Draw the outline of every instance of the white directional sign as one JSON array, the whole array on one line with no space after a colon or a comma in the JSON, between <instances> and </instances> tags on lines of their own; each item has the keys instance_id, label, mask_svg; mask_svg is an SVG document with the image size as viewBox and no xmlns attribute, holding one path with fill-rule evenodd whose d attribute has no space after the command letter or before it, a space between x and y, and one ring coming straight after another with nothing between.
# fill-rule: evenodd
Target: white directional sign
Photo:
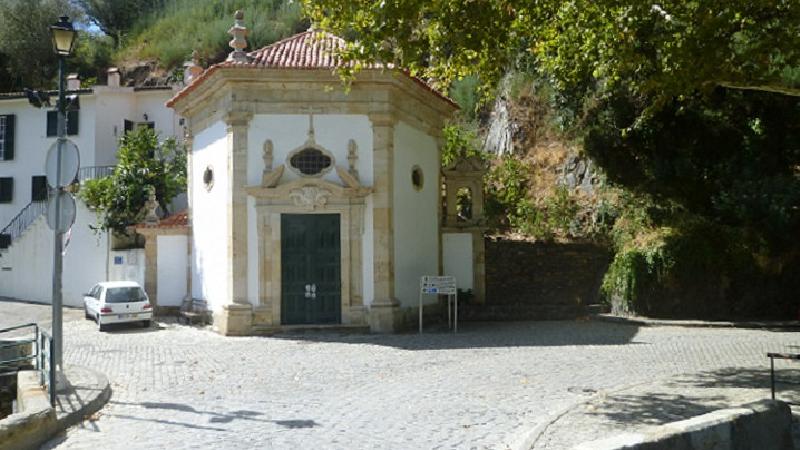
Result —
<instances>
[{"instance_id":1,"label":"white directional sign","mask_svg":"<svg viewBox=\"0 0 800 450\"><path fill-rule=\"evenodd\" d=\"M421 280L421 293L426 294L448 294L446 295L456 294L456 281L454 276L423 276Z\"/></svg>"},{"instance_id":2,"label":"white directional sign","mask_svg":"<svg viewBox=\"0 0 800 450\"><path fill-rule=\"evenodd\" d=\"M457 332L458 312L458 296L456 280L455 276L423 276L420 280L419 311L419 332L422 333L423 329L423 295L427 294L438 295L447 295L448 313L448 324L452 327L454 332ZM454 306L455 313L451 323L451 305Z\"/></svg>"},{"instance_id":3,"label":"white directional sign","mask_svg":"<svg viewBox=\"0 0 800 450\"><path fill-rule=\"evenodd\" d=\"M67 139L58 139L49 149L47 155L45 170L48 185L53 188L62 188L70 185L77 175L80 163L80 159L78 147L71 141ZM60 163L60 172L59 169L59 161Z\"/></svg>"}]
</instances>

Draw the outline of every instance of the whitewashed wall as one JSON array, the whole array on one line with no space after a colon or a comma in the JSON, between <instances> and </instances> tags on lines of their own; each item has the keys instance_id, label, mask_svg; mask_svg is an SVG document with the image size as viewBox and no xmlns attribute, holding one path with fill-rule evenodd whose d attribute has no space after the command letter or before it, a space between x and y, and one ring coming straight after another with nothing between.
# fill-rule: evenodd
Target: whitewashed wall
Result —
<instances>
[{"instance_id":1,"label":"whitewashed wall","mask_svg":"<svg viewBox=\"0 0 800 450\"><path fill-rule=\"evenodd\" d=\"M248 136L248 158L247 181L249 185L260 185L264 164L262 156L264 143L268 138L273 144L273 168L288 163L286 159L290 152L302 146L308 138L309 122L309 115L255 115L251 121ZM333 154L335 164L347 168L348 143L352 138L356 142L358 149L357 167L361 183L366 186L372 186L372 128L368 117L363 115L314 115L315 142ZM248 297L253 305L258 303L258 281L259 261L255 204L250 198L248 205ZM365 227L364 244L364 255L372 255L372 232L371 227ZM282 178L283 183L300 177L287 167ZM325 179L341 185L341 181L333 170L326 175ZM371 302L372 294L364 299Z\"/></svg>"},{"instance_id":2,"label":"whitewashed wall","mask_svg":"<svg viewBox=\"0 0 800 450\"><path fill-rule=\"evenodd\" d=\"M438 275L439 245L439 230L438 219L439 197L438 174L440 168L436 139L400 121L395 129L394 166L394 212L395 266L395 294L402 306L412 306L418 303L419 280L422 275ZM413 187L411 175L414 165L419 165L423 173L423 188L419 191ZM427 301L436 301L433 297Z\"/></svg>"},{"instance_id":3,"label":"whitewashed wall","mask_svg":"<svg viewBox=\"0 0 800 450\"><path fill-rule=\"evenodd\" d=\"M443 269L445 275L455 276L458 289L473 289L473 269L472 235L468 233L445 233L442 240L443 250Z\"/></svg>"},{"instance_id":4,"label":"whitewashed wall","mask_svg":"<svg viewBox=\"0 0 800 450\"><path fill-rule=\"evenodd\" d=\"M109 252L108 273L107 281L134 281L144 288L146 263L144 249L128 249L126 250L112 250Z\"/></svg>"},{"instance_id":5,"label":"whitewashed wall","mask_svg":"<svg viewBox=\"0 0 800 450\"><path fill-rule=\"evenodd\" d=\"M181 136L179 118L164 104L173 94L173 90L145 90L136 91L132 88L112 88L97 86L93 93L80 95L79 134L67 137L79 147L81 158L81 167L115 165L118 141L124 131L123 124L124 119L143 121L144 114L148 114L148 121L154 121L161 137ZM0 177L14 177L14 193L12 203L0 203L0 230L31 201L31 176L44 175L44 166L47 150L57 138L46 136L47 108L38 109L30 106L25 98L0 100L0 115L11 114L16 115L15 150L14 161L0 161Z\"/></svg>"},{"instance_id":6,"label":"whitewashed wall","mask_svg":"<svg viewBox=\"0 0 800 450\"><path fill-rule=\"evenodd\" d=\"M220 121L207 128L195 136L193 143L192 229L192 275L193 298L205 299L213 309L220 309L228 295L227 266L227 237L229 232L227 219L228 199L228 158L226 125ZM208 166L213 166L214 184L210 192L203 184L203 174Z\"/></svg>"},{"instance_id":7,"label":"whitewashed wall","mask_svg":"<svg viewBox=\"0 0 800 450\"><path fill-rule=\"evenodd\" d=\"M158 306L180 306L187 293L187 266L188 262L187 247L188 236L180 235L157 236L157 265L158 269L157 278Z\"/></svg>"},{"instance_id":8,"label":"whitewashed wall","mask_svg":"<svg viewBox=\"0 0 800 450\"><path fill-rule=\"evenodd\" d=\"M0 115L14 114L16 118L14 159L9 161L0 161L0 177L14 177L14 191L11 203L0 203L0 229L4 228L31 200L31 190L32 176L45 175L44 170L47 152L50 146L56 141L56 137L46 137L47 109L38 109L29 105L26 99L0 100ZM81 166L94 165L94 138L95 100L91 94L80 96L81 108L79 115L79 135L67 136L78 146L81 156Z\"/></svg>"},{"instance_id":9,"label":"whitewashed wall","mask_svg":"<svg viewBox=\"0 0 800 450\"><path fill-rule=\"evenodd\" d=\"M52 284L53 232L48 228L43 215L17 240L0 256L0 295L31 301L47 303L51 302ZM79 200L77 216L63 262L63 281L62 288L64 305L81 306L83 293L88 291L93 285L106 279L107 273L107 239L105 234L96 234L89 228L89 224L94 224L95 215Z\"/></svg>"}]
</instances>

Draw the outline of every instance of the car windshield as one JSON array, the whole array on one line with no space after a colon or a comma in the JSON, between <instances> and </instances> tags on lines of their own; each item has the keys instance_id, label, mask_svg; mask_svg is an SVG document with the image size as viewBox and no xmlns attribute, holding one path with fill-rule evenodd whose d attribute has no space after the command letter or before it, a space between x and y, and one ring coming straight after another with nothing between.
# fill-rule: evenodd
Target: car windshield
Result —
<instances>
[{"instance_id":1,"label":"car windshield","mask_svg":"<svg viewBox=\"0 0 800 450\"><path fill-rule=\"evenodd\" d=\"M146 300L145 294L140 287L119 287L115 288L109 288L106 293L105 303L117 303L140 302Z\"/></svg>"}]
</instances>

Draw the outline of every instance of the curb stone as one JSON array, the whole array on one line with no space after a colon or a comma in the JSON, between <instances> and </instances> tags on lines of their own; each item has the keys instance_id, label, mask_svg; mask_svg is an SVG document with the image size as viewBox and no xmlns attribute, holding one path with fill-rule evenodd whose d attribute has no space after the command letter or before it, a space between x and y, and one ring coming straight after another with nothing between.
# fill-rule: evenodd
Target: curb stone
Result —
<instances>
[{"instance_id":1,"label":"curb stone","mask_svg":"<svg viewBox=\"0 0 800 450\"><path fill-rule=\"evenodd\" d=\"M590 318L597 321L650 327L657 326L671 326L693 328L736 328L759 329L777 329L800 330L800 321L742 321L738 322L722 321L678 320L654 319L642 317L627 317L608 314L591 314Z\"/></svg>"}]
</instances>

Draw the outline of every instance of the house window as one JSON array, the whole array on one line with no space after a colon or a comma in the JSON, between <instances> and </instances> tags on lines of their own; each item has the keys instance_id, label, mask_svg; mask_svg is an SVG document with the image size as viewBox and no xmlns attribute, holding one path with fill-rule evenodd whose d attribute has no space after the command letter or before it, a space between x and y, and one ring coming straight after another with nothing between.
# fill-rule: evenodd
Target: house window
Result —
<instances>
[{"instance_id":1,"label":"house window","mask_svg":"<svg viewBox=\"0 0 800 450\"><path fill-rule=\"evenodd\" d=\"M45 176L32 176L31 201L34 202L38 202L47 200L48 194L48 188L46 178Z\"/></svg>"},{"instance_id":2,"label":"house window","mask_svg":"<svg viewBox=\"0 0 800 450\"><path fill-rule=\"evenodd\" d=\"M12 160L14 156L14 133L15 115L0 115L0 160Z\"/></svg>"},{"instance_id":3,"label":"house window","mask_svg":"<svg viewBox=\"0 0 800 450\"><path fill-rule=\"evenodd\" d=\"M124 120L124 129L125 133L126 133L135 129L143 128L147 128L153 130L155 129L155 122L136 122L128 120Z\"/></svg>"},{"instance_id":4,"label":"house window","mask_svg":"<svg viewBox=\"0 0 800 450\"><path fill-rule=\"evenodd\" d=\"M77 135L79 130L79 110L67 111L67 135L70 136ZM58 135L58 111L47 111L47 137L54 137Z\"/></svg>"},{"instance_id":5,"label":"house window","mask_svg":"<svg viewBox=\"0 0 800 450\"><path fill-rule=\"evenodd\" d=\"M11 203L13 196L13 178L9 177L0 178L0 203Z\"/></svg>"},{"instance_id":6,"label":"house window","mask_svg":"<svg viewBox=\"0 0 800 450\"><path fill-rule=\"evenodd\" d=\"M321 151L314 148L306 148L293 155L290 159L291 166L300 172L305 175L315 175L319 174L324 170L330 167L332 163L332 159Z\"/></svg>"}]
</instances>

